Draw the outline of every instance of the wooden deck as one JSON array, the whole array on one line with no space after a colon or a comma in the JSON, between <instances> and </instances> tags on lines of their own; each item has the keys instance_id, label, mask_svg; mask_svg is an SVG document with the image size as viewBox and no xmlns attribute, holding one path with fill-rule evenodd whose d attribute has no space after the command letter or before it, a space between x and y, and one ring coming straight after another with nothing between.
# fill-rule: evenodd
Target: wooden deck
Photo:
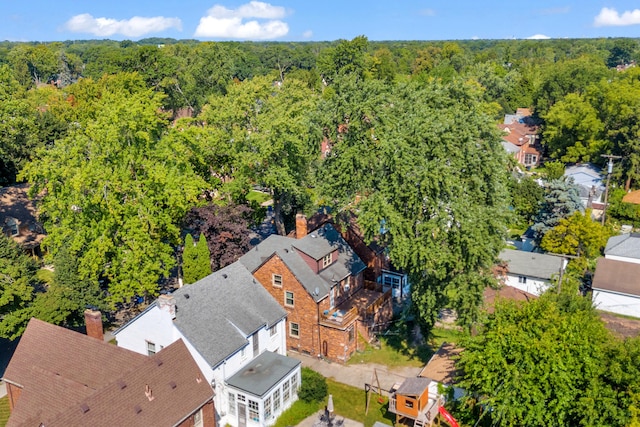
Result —
<instances>
[{"instance_id":1,"label":"wooden deck","mask_svg":"<svg viewBox=\"0 0 640 427\"><path fill-rule=\"evenodd\" d=\"M348 300L344 302L332 310L328 310L321 314L320 323L325 326L340 328L346 327L351 324L358 318L365 322L372 318L375 314L387 301L391 299L391 290L384 293L381 292L382 287L372 289L366 285L369 284L379 285L377 283L365 281L365 287L357 292Z\"/></svg>"}]
</instances>

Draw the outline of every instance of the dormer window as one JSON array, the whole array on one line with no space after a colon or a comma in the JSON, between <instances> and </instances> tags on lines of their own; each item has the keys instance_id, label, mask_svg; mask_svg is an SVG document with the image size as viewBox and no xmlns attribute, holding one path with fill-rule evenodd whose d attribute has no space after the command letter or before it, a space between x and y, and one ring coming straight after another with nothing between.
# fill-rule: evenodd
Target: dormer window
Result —
<instances>
[{"instance_id":1,"label":"dormer window","mask_svg":"<svg viewBox=\"0 0 640 427\"><path fill-rule=\"evenodd\" d=\"M325 268L329 266L332 262L332 254L328 254L324 256L322 260L322 268Z\"/></svg>"}]
</instances>

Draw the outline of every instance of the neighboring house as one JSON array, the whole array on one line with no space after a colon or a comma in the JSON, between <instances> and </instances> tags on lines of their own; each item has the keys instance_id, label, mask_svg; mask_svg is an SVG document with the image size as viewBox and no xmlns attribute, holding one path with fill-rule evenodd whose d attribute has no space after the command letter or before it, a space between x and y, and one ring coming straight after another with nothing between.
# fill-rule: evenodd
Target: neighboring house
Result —
<instances>
[{"instance_id":1,"label":"neighboring house","mask_svg":"<svg viewBox=\"0 0 640 427\"><path fill-rule=\"evenodd\" d=\"M595 307L602 310L640 318L640 233L630 233L611 237L606 245L604 258L598 259L595 273L592 284L592 300Z\"/></svg>"},{"instance_id":2,"label":"neighboring house","mask_svg":"<svg viewBox=\"0 0 640 427\"><path fill-rule=\"evenodd\" d=\"M485 288L483 295L483 308L489 313L493 313L495 310L495 305L498 300L527 301L537 298L536 296L511 286L503 285L498 289L494 289L490 287Z\"/></svg>"},{"instance_id":3,"label":"neighboring house","mask_svg":"<svg viewBox=\"0 0 640 427\"><path fill-rule=\"evenodd\" d=\"M35 202L28 197L29 184L20 184L13 186L0 188L0 224L3 233L11 238L34 256L40 255L40 244L45 235L43 227L38 223Z\"/></svg>"},{"instance_id":4,"label":"neighboring house","mask_svg":"<svg viewBox=\"0 0 640 427\"><path fill-rule=\"evenodd\" d=\"M566 266L566 262L561 256L557 256L509 249L505 249L499 254L499 258L505 262L502 271L497 272L504 284L536 296L540 295L550 287L552 278L558 275Z\"/></svg>"},{"instance_id":5,"label":"neighboring house","mask_svg":"<svg viewBox=\"0 0 640 427\"><path fill-rule=\"evenodd\" d=\"M622 202L627 203L638 205L640 205L640 190L634 190L636 191L631 191L626 194L622 197Z\"/></svg>"},{"instance_id":6,"label":"neighboring house","mask_svg":"<svg viewBox=\"0 0 640 427\"><path fill-rule=\"evenodd\" d=\"M149 357L138 354L94 338L32 318L29 323L4 374L11 413L7 426L48 426L125 426L144 425L149 426L216 427L213 403L213 391L182 341L178 340L158 354Z\"/></svg>"},{"instance_id":7,"label":"neighboring house","mask_svg":"<svg viewBox=\"0 0 640 427\"><path fill-rule=\"evenodd\" d=\"M398 301L402 301L410 296L410 286L407 274L395 268L391 263L385 249L374 241L367 245L364 235L357 222L357 216L352 212L346 211L339 214L336 223L331 216L323 212L316 213L307 221L306 230L313 232L327 223L331 223L341 235L366 266L363 276L365 280L373 281L382 284L384 292L391 289L393 298ZM306 216L299 214L296 217L296 230L305 228ZM293 231L289 236L296 237L297 232Z\"/></svg>"},{"instance_id":8,"label":"neighboring house","mask_svg":"<svg viewBox=\"0 0 640 427\"><path fill-rule=\"evenodd\" d=\"M297 399L297 390L301 381L300 362L285 356L286 348L285 311L238 261L190 285L185 286L168 295L162 295L144 311L130 322L114 332L118 345L141 354L163 353L165 348L178 339L183 340L208 382L215 389L215 404L219 423L240 427L269 425Z\"/></svg>"},{"instance_id":9,"label":"neighboring house","mask_svg":"<svg viewBox=\"0 0 640 427\"><path fill-rule=\"evenodd\" d=\"M367 339L376 331L385 328L392 316L391 292L382 293L379 283L365 281L363 277L365 265L331 223L327 223L307 235L306 221L298 217L296 234L297 239L273 234L239 259L269 293L287 312L287 349L343 363L356 351L359 333Z\"/></svg>"},{"instance_id":10,"label":"neighboring house","mask_svg":"<svg viewBox=\"0 0 640 427\"><path fill-rule=\"evenodd\" d=\"M601 173L601 169L590 163L566 166L564 176L573 179L573 181L579 188L581 201L585 207L599 209L603 209L602 200L605 189Z\"/></svg>"},{"instance_id":11,"label":"neighboring house","mask_svg":"<svg viewBox=\"0 0 640 427\"><path fill-rule=\"evenodd\" d=\"M538 133L539 129L532 117L529 109L523 108L519 108L515 114L511 115L505 115L504 122L498 125L503 132L502 140L502 144L506 151L514 157L518 163L528 168L535 167L540 163L542 152Z\"/></svg>"}]
</instances>

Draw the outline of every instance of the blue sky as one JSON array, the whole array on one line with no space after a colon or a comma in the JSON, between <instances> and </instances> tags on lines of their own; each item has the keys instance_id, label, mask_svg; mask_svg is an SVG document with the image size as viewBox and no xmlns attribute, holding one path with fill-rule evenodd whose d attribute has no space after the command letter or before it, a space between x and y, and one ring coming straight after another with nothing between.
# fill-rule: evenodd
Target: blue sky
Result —
<instances>
[{"instance_id":1,"label":"blue sky","mask_svg":"<svg viewBox=\"0 0 640 427\"><path fill-rule=\"evenodd\" d=\"M229 0L210 1L196 0L56 0L2 0L0 19L0 40L25 41L44 41L86 39L136 40L147 37L195 38L202 40L250 40L311 41L349 39L363 34L371 40L416 40L544 38L640 37L640 2L628 0L577 0L573 1L543 0L528 2L493 0L368 0L325 0L321 1L305 0L233 1Z\"/></svg>"}]
</instances>

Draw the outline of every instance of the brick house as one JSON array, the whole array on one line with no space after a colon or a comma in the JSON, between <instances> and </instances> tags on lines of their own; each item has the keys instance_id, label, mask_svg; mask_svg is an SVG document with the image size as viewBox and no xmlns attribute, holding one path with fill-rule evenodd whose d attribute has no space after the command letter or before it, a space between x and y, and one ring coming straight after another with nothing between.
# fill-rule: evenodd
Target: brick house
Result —
<instances>
[{"instance_id":1,"label":"brick house","mask_svg":"<svg viewBox=\"0 0 640 427\"><path fill-rule=\"evenodd\" d=\"M241 257L239 261L250 271L257 280L287 312L287 349L343 363L356 351L359 334L368 339L373 332L386 326L392 316L391 292L382 292L382 287L374 282L365 281L363 275L366 266L332 224L327 223L307 235L307 221L299 215L296 227L296 238L272 235Z\"/></svg>"},{"instance_id":2,"label":"brick house","mask_svg":"<svg viewBox=\"0 0 640 427\"><path fill-rule=\"evenodd\" d=\"M7 426L111 426L142 425L191 427L216 427L213 391L182 341L178 341L150 358L104 342L100 325L98 336L92 337L43 322L34 318L29 323L7 368L3 379L6 383L11 413ZM88 316L100 321L101 313L89 311ZM89 333L99 329L88 327Z\"/></svg>"},{"instance_id":3,"label":"brick house","mask_svg":"<svg viewBox=\"0 0 640 427\"><path fill-rule=\"evenodd\" d=\"M502 141L502 145L508 153L514 156L518 163L528 168L537 166L540 162L542 154L542 148L539 142L539 128L533 118L529 109L523 108L519 108L515 114L509 115L505 115L504 122L498 125L503 132Z\"/></svg>"}]
</instances>

